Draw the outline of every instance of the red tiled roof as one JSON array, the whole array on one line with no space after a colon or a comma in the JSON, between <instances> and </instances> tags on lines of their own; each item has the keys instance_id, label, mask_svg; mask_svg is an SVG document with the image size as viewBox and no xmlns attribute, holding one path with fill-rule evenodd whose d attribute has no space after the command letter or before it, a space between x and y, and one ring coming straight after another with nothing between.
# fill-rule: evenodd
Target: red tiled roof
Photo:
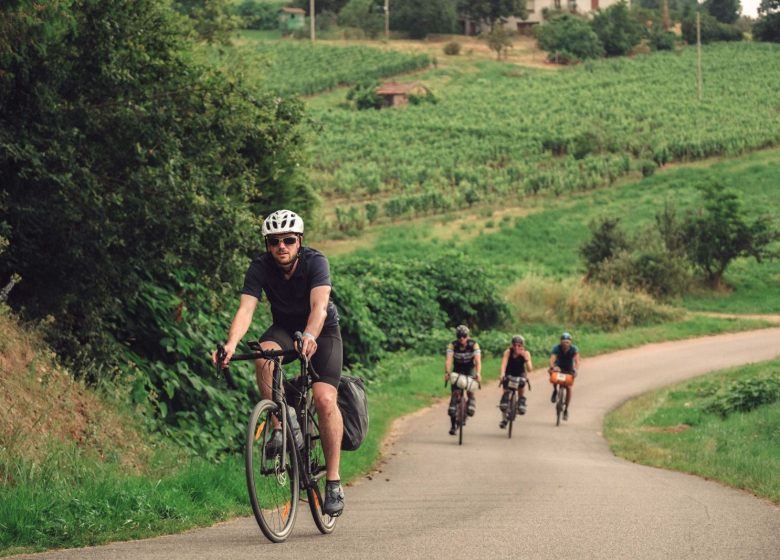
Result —
<instances>
[{"instance_id":1,"label":"red tiled roof","mask_svg":"<svg viewBox=\"0 0 780 560\"><path fill-rule=\"evenodd\" d=\"M281 9L281 11L286 13L297 14L305 14L305 10L298 8L292 8L286 7Z\"/></svg>"},{"instance_id":2,"label":"red tiled roof","mask_svg":"<svg viewBox=\"0 0 780 560\"><path fill-rule=\"evenodd\" d=\"M415 89L420 87L427 89L422 83L418 82L399 83L393 82L388 82L383 84L376 89L376 93L380 95L393 95L406 94Z\"/></svg>"}]
</instances>

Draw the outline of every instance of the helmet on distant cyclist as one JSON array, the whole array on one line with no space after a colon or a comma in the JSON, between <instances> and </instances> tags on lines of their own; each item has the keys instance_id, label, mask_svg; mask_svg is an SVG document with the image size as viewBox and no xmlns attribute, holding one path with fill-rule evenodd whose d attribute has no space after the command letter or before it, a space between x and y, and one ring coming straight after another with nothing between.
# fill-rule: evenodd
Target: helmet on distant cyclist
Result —
<instances>
[{"instance_id":1,"label":"helmet on distant cyclist","mask_svg":"<svg viewBox=\"0 0 780 560\"><path fill-rule=\"evenodd\" d=\"M302 218L292 211L283 209L274 212L265 218L262 227L262 235L265 237L272 235L288 233L294 233L303 235L304 229L304 223Z\"/></svg>"},{"instance_id":2,"label":"helmet on distant cyclist","mask_svg":"<svg viewBox=\"0 0 780 560\"><path fill-rule=\"evenodd\" d=\"M525 340L523 336L521 335L514 335L511 340L512 345L513 344L524 344Z\"/></svg>"},{"instance_id":3,"label":"helmet on distant cyclist","mask_svg":"<svg viewBox=\"0 0 780 560\"><path fill-rule=\"evenodd\" d=\"M469 328L464 325L460 325L455 328L455 333L458 338L463 337L468 337L469 333Z\"/></svg>"},{"instance_id":4,"label":"helmet on distant cyclist","mask_svg":"<svg viewBox=\"0 0 780 560\"><path fill-rule=\"evenodd\" d=\"M571 334L567 332L563 332L560 338L561 341L567 340L571 342L572 338Z\"/></svg>"}]
</instances>

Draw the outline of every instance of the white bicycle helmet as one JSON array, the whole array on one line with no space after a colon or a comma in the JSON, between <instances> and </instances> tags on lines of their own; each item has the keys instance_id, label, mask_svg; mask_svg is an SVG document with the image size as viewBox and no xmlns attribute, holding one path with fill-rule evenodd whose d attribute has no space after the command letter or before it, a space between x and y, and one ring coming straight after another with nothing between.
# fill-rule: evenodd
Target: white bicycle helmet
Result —
<instances>
[{"instance_id":1,"label":"white bicycle helmet","mask_svg":"<svg viewBox=\"0 0 780 560\"><path fill-rule=\"evenodd\" d=\"M286 209L282 209L274 212L267 216L263 223L261 231L264 237L272 235L287 233L294 233L302 235L304 232L304 223L302 218L295 213Z\"/></svg>"}]
</instances>

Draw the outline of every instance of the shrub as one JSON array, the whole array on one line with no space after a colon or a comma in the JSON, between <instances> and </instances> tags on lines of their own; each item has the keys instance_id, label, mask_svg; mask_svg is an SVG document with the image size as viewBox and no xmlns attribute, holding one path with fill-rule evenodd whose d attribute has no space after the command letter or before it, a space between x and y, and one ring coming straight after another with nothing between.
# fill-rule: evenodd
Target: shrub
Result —
<instances>
[{"instance_id":1,"label":"shrub","mask_svg":"<svg viewBox=\"0 0 780 560\"><path fill-rule=\"evenodd\" d=\"M712 16L706 13L701 13L701 42L704 44L717 41L740 41L744 38L741 30L736 26L719 22ZM694 14L682 21L682 35L685 41L689 44L696 44L697 37L696 32L696 20Z\"/></svg>"},{"instance_id":2,"label":"shrub","mask_svg":"<svg viewBox=\"0 0 780 560\"><path fill-rule=\"evenodd\" d=\"M780 12L767 14L757 20L752 29L753 40L769 42L780 42Z\"/></svg>"},{"instance_id":3,"label":"shrub","mask_svg":"<svg viewBox=\"0 0 780 560\"><path fill-rule=\"evenodd\" d=\"M584 19L570 14L563 14L554 17L547 22L537 27L536 36L540 48L548 52L548 60L555 61L565 64L571 63L591 58L597 58L604 55L604 49L597 35Z\"/></svg>"},{"instance_id":4,"label":"shrub","mask_svg":"<svg viewBox=\"0 0 780 560\"><path fill-rule=\"evenodd\" d=\"M706 405L705 410L720 415L723 419L735 412L748 412L760 406L780 401L780 376L774 376L734 381L716 393L711 402Z\"/></svg>"},{"instance_id":5,"label":"shrub","mask_svg":"<svg viewBox=\"0 0 780 560\"><path fill-rule=\"evenodd\" d=\"M458 41L452 41L445 44L443 48L444 54L453 56L460 54L462 46Z\"/></svg>"},{"instance_id":6,"label":"shrub","mask_svg":"<svg viewBox=\"0 0 780 560\"><path fill-rule=\"evenodd\" d=\"M382 98L376 93L376 89L379 85L378 81L374 80L365 80L356 84L347 92L346 99L353 102L358 110L375 109L381 108L382 104Z\"/></svg>"},{"instance_id":7,"label":"shrub","mask_svg":"<svg viewBox=\"0 0 780 560\"><path fill-rule=\"evenodd\" d=\"M609 7L605 10L597 12L593 19L591 26L603 45L605 53L609 56L621 56L630 52L632 48L640 42L642 34L642 26L630 15L625 0Z\"/></svg>"},{"instance_id":8,"label":"shrub","mask_svg":"<svg viewBox=\"0 0 780 560\"><path fill-rule=\"evenodd\" d=\"M651 48L656 51L669 50L674 50L678 38L676 34L669 31L656 30L651 33L649 41Z\"/></svg>"}]
</instances>

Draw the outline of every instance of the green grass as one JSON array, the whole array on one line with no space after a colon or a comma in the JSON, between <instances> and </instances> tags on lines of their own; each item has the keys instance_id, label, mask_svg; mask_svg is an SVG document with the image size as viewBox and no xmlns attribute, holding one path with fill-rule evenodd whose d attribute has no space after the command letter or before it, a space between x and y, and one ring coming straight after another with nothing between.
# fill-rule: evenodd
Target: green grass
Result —
<instances>
[{"instance_id":1,"label":"green grass","mask_svg":"<svg viewBox=\"0 0 780 560\"><path fill-rule=\"evenodd\" d=\"M632 400L607 416L604 433L614 453L632 461L654 466L686 472L717 480L734 487L744 489L780 504L780 423L780 401L759 406L747 412L734 412L724 418L708 410L708 404L717 398L734 398L735 382L744 383L757 378L771 378L780 384L780 359L769 362L742 367L703 376L687 382L647 394Z\"/></svg>"}]
</instances>

